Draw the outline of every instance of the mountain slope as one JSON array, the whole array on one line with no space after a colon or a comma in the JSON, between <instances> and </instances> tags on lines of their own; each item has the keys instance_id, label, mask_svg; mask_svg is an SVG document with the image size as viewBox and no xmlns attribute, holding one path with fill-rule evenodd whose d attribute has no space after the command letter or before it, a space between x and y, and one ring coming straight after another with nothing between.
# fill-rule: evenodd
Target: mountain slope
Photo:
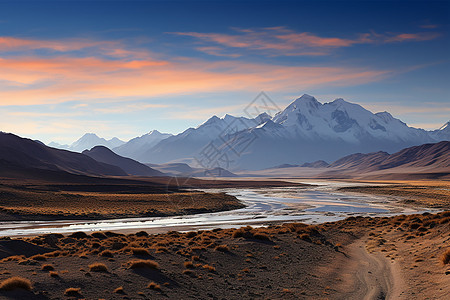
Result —
<instances>
[{"instance_id":1,"label":"mountain slope","mask_svg":"<svg viewBox=\"0 0 450 300\"><path fill-rule=\"evenodd\" d=\"M163 176L165 175L161 172L153 169L132 159L123 157L118 155L106 147L104 146L96 146L90 150L86 150L81 153L92 158L100 162L116 166L120 168L130 175L145 176Z\"/></svg>"},{"instance_id":2,"label":"mountain slope","mask_svg":"<svg viewBox=\"0 0 450 300\"><path fill-rule=\"evenodd\" d=\"M51 148L31 140L19 137L15 135L6 133L0 132L0 159L5 165L14 166L22 168L29 168L59 171L64 171L75 174L92 175L108 175L123 176L127 174L118 167L99 162L83 154L57 149Z\"/></svg>"},{"instance_id":3,"label":"mountain slope","mask_svg":"<svg viewBox=\"0 0 450 300\"><path fill-rule=\"evenodd\" d=\"M260 169L283 164L299 164L310 161L320 160L333 161L348 154L358 152L364 153L376 151L395 152L403 148L421 144L439 141L436 136L424 130L409 127L404 123L385 112L373 114L359 105L346 102L342 99L337 99L331 102L322 104L313 97L308 95L304 95L294 101L272 119L261 125L241 131L233 139L226 142L227 148L232 149L239 148L239 143L244 140L254 140L236 159L234 164L236 168L247 169Z\"/></svg>"},{"instance_id":4,"label":"mountain slope","mask_svg":"<svg viewBox=\"0 0 450 300\"><path fill-rule=\"evenodd\" d=\"M116 153L122 156L128 157L134 159L138 159L143 156L146 151L154 146L161 141L173 135L170 134L157 132L157 130L153 130L146 134L132 139L126 143L117 147L111 149Z\"/></svg>"},{"instance_id":5,"label":"mountain slope","mask_svg":"<svg viewBox=\"0 0 450 300\"><path fill-rule=\"evenodd\" d=\"M253 119L242 117L235 117L228 114L221 118L214 116L196 128L190 128L177 135L169 137L161 141L155 146L149 149L137 157L139 161L153 163L165 163L182 158L193 158L198 156L199 152L207 146L212 141L219 140L222 144L224 140L228 139L230 135L242 130L257 126L271 117L264 113ZM201 166L208 168L211 166Z\"/></svg>"},{"instance_id":6,"label":"mountain slope","mask_svg":"<svg viewBox=\"0 0 450 300\"><path fill-rule=\"evenodd\" d=\"M96 146L105 146L111 149L121 146L126 143L115 137L109 140L104 139L99 137L93 133L86 133L80 138L76 141L70 145L63 145L53 142L49 143L48 146L60 149L71 150L69 151L81 152L87 149L90 149Z\"/></svg>"}]
</instances>

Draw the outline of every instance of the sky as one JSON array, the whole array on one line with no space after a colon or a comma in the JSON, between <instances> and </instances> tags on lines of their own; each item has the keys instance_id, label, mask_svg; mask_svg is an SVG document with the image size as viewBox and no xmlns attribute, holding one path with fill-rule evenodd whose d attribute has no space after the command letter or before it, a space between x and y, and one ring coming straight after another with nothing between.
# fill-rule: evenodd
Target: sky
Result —
<instances>
[{"instance_id":1,"label":"sky","mask_svg":"<svg viewBox=\"0 0 450 300\"><path fill-rule=\"evenodd\" d=\"M156 1L0 1L0 130L46 142L70 143L89 131L106 138L116 137L126 140L154 130L176 134L190 127L195 127L214 115L221 117L227 113L243 117L245 108L263 90L278 107L282 108L305 93L315 96L320 102L328 102L338 98L357 103L374 112L387 111L411 126L427 129L437 129L450 119L450 46L449 41L450 1Z\"/></svg>"}]
</instances>

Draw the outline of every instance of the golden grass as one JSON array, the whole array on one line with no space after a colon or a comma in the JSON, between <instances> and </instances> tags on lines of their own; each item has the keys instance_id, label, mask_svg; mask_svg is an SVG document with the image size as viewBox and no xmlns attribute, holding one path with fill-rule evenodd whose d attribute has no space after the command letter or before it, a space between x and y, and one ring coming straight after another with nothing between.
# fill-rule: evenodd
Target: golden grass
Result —
<instances>
[{"instance_id":1,"label":"golden grass","mask_svg":"<svg viewBox=\"0 0 450 300\"><path fill-rule=\"evenodd\" d=\"M70 287L72 288L67 288L64 293L65 296L73 297L77 297L81 296L81 288L76 288Z\"/></svg>"},{"instance_id":2,"label":"golden grass","mask_svg":"<svg viewBox=\"0 0 450 300\"><path fill-rule=\"evenodd\" d=\"M150 256L150 252L146 249L141 247L137 248L138 247L132 247L131 250L132 254L135 255L146 256Z\"/></svg>"},{"instance_id":3,"label":"golden grass","mask_svg":"<svg viewBox=\"0 0 450 300\"><path fill-rule=\"evenodd\" d=\"M155 270L159 269L159 264L156 262L152 260L132 260L127 263L129 269L150 269Z\"/></svg>"},{"instance_id":4,"label":"golden grass","mask_svg":"<svg viewBox=\"0 0 450 300\"><path fill-rule=\"evenodd\" d=\"M22 289L30 291L32 290L32 285L29 279L16 276L7 279L0 282L0 290L11 291L11 290Z\"/></svg>"},{"instance_id":5,"label":"golden grass","mask_svg":"<svg viewBox=\"0 0 450 300\"><path fill-rule=\"evenodd\" d=\"M41 269L45 271L50 271L54 270L54 266L50 264L44 264Z\"/></svg>"},{"instance_id":6,"label":"golden grass","mask_svg":"<svg viewBox=\"0 0 450 300\"><path fill-rule=\"evenodd\" d=\"M25 190L15 186L3 186L0 190L14 195L14 200L0 196L0 208L3 213L33 217L44 216L58 218L74 217L79 218L109 218L120 217L177 215L186 210L217 211L243 207L235 197L222 193L188 192L165 194L135 193L85 192L62 191L60 192L46 191L44 198L42 190L33 190L32 188ZM73 201L74 197L78 201Z\"/></svg>"},{"instance_id":7,"label":"golden grass","mask_svg":"<svg viewBox=\"0 0 450 300\"><path fill-rule=\"evenodd\" d=\"M217 269L213 266L206 264L202 266L204 267L203 268L211 272L215 272L216 270Z\"/></svg>"},{"instance_id":8,"label":"golden grass","mask_svg":"<svg viewBox=\"0 0 450 300\"><path fill-rule=\"evenodd\" d=\"M108 272L108 269L106 265L102 263L93 263L88 266L90 271L95 272Z\"/></svg>"},{"instance_id":9,"label":"golden grass","mask_svg":"<svg viewBox=\"0 0 450 300\"><path fill-rule=\"evenodd\" d=\"M446 250L442 255L441 260L444 265L450 263L450 248Z\"/></svg>"},{"instance_id":10,"label":"golden grass","mask_svg":"<svg viewBox=\"0 0 450 300\"><path fill-rule=\"evenodd\" d=\"M147 287L148 288L154 290L161 291L161 286L158 284L154 282L150 282Z\"/></svg>"}]
</instances>

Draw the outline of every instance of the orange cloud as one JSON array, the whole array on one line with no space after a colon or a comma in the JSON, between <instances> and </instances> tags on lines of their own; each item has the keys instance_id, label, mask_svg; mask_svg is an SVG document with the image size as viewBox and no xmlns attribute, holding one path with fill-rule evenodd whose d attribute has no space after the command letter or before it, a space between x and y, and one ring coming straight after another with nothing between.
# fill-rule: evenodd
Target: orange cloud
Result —
<instances>
[{"instance_id":1,"label":"orange cloud","mask_svg":"<svg viewBox=\"0 0 450 300\"><path fill-rule=\"evenodd\" d=\"M121 98L144 97L215 91L248 91L293 89L297 90L320 85L352 85L377 80L382 76L386 76L390 72L331 67L290 67L262 64L229 62L181 61L173 62L148 60L134 61L112 60L96 58L73 58L67 57L45 58L0 58L0 82L4 81L0 90L0 105L22 105L48 103L57 103L74 100L116 99Z\"/></svg>"},{"instance_id":2,"label":"orange cloud","mask_svg":"<svg viewBox=\"0 0 450 300\"><path fill-rule=\"evenodd\" d=\"M230 56L235 55L240 56L235 52L239 49L256 50L268 52L271 55L284 55L288 56L313 55L327 55L332 49L351 46L357 44L387 43L413 41L425 41L434 39L440 36L438 33L417 33L383 34L371 33L359 34L357 38L352 39L335 37L322 37L306 32L297 32L281 26L275 27L255 29L245 29L233 28L237 34L208 33L190 32L172 32L171 34L194 37L206 43L211 43L215 46L209 46L199 47L196 49L212 55L223 56L227 55ZM225 52L227 49L230 53Z\"/></svg>"}]
</instances>

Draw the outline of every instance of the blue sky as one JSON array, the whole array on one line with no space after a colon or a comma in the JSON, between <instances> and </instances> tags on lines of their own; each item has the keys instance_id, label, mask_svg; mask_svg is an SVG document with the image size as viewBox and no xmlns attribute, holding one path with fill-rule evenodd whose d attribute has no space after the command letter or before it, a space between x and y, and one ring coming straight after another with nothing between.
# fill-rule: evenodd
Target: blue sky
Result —
<instances>
[{"instance_id":1,"label":"blue sky","mask_svg":"<svg viewBox=\"0 0 450 300\"><path fill-rule=\"evenodd\" d=\"M386 110L410 125L428 129L435 129L450 119L450 60L449 32L450 2L418 1L131 1L124 2L116 1L0 1L0 129L47 142L54 141L70 143L85 132L94 132L107 138L115 136L125 140L155 129L165 132L177 133L189 127L195 127L214 114L220 116L225 114L244 115L244 108L261 91L265 91L281 109L294 98L306 93L316 96L323 103L339 97L358 103L374 112Z\"/></svg>"}]
</instances>

